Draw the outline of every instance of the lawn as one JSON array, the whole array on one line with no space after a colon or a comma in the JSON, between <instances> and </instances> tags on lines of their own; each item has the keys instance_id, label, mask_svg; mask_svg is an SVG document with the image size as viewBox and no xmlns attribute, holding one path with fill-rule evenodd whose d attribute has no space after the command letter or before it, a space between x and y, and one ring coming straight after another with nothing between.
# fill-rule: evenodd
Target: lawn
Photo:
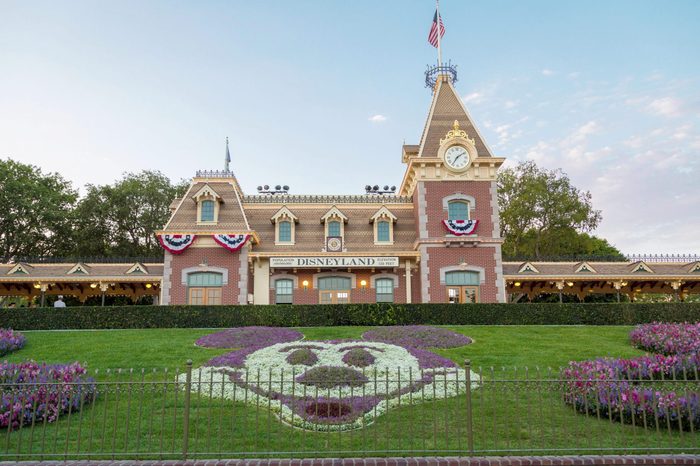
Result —
<instances>
[{"instance_id":1,"label":"lawn","mask_svg":"<svg viewBox=\"0 0 700 466\"><path fill-rule=\"evenodd\" d=\"M471 394L472 423L468 423L466 396L428 401L420 391L410 401L379 416L364 428L346 432L312 432L283 425L267 404L225 400L209 396L214 386L192 374L198 390L190 396L188 456L215 457L256 456L344 456L405 454L426 455L467 453L470 427L476 454L619 452L697 452L700 438L697 432L679 432L666 425L653 425L649 428L621 424L610 419L578 414L562 402L557 378L558 368L572 361L606 356L631 357L644 354L629 345L629 327L523 326L458 326L449 328L474 339L470 346L434 351L461 364L468 358L484 382ZM85 363L98 379L100 396L95 403L60 419L56 424L27 426L15 432L0 433L0 459L76 457L86 458L181 457L184 449L184 407L186 393L174 383L187 358L193 360L195 369L213 357L230 350L194 347L196 339L214 330L198 329L152 330L82 331L28 331L26 347L6 358L12 362L30 358L50 362L78 361ZM357 327L299 328L308 340L359 338L366 328ZM697 391L697 383L683 385L686 390ZM116 368L136 370L118 372Z\"/></svg>"}]
</instances>

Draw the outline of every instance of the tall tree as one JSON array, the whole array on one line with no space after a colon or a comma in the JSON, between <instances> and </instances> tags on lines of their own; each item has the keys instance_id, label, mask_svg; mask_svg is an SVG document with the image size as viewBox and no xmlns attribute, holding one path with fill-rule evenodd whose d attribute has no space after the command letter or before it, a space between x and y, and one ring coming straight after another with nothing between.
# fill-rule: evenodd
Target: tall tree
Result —
<instances>
[{"instance_id":1,"label":"tall tree","mask_svg":"<svg viewBox=\"0 0 700 466\"><path fill-rule=\"evenodd\" d=\"M501 234L504 238L503 252L505 256L527 256L537 259L552 255L621 254L605 240L584 234L597 228L602 217L600 211L592 208L590 191L584 192L573 186L567 175L560 170L548 170L540 168L532 161L526 161L513 168L508 168L501 171L498 178L498 198L501 215Z\"/></svg>"},{"instance_id":2,"label":"tall tree","mask_svg":"<svg viewBox=\"0 0 700 466\"><path fill-rule=\"evenodd\" d=\"M75 256L123 256L127 257L142 256L159 256L163 253L153 233L164 226L170 215L169 206L173 199L183 194L186 183L172 184L168 178L158 171L143 171L139 173L128 173L112 185L95 186L88 184L86 196L80 201L76 211L77 223Z\"/></svg>"},{"instance_id":3,"label":"tall tree","mask_svg":"<svg viewBox=\"0 0 700 466\"><path fill-rule=\"evenodd\" d=\"M72 188L71 184L56 173L45 174L37 167L9 159L0 161L0 261L5 262L27 257L59 255L69 247L72 218L71 214L77 198L77 192Z\"/></svg>"}]
</instances>

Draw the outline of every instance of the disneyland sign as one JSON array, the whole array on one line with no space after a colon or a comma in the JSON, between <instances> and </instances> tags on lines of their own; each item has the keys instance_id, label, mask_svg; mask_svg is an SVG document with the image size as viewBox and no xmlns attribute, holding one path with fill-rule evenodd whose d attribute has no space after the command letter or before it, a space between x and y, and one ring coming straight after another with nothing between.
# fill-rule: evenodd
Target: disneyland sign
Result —
<instances>
[{"instance_id":1,"label":"disneyland sign","mask_svg":"<svg viewBox=\"0 0 700 466\"><path fill-rule=\"evenodd\" d=\"M317 256L313 257L270 257L270 268L336 268L357 267L374 268L399 267L399 257L350 256L344 257L334 257Z\"/></svg>"}]
</instances>

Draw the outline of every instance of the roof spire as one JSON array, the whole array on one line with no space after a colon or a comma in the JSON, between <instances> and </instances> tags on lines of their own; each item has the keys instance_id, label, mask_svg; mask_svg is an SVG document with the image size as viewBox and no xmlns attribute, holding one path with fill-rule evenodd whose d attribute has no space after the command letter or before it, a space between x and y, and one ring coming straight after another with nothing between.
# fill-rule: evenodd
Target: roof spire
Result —
<instances>
[{"instance_id":1,"label":"roof spire","mask_svg":"<svg viewBox=\"0 0 700 466\"><path fill-rule=\"evenodd\" d=\"M229 148L229 141L227 136L226 139L226 150L225 165L224 169L225 173L230 171L229 166L231 159Z\"/></svg>"}]
</instances>

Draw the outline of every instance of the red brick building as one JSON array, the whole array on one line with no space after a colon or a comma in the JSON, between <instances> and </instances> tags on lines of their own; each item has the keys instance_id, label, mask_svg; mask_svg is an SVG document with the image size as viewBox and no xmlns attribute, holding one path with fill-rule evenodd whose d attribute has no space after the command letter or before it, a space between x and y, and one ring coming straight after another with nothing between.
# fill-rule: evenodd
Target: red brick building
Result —
<instances>
[{"instance_id":1,"label":"red brick building","mask_svg":"<svg viewBox=\"0 0 700 466\"><path fill-rule=\"evenodd\" d=\"M426 125L418 145L403 145L402 160L406 167L402 182L396 193L355 195L293 195L285 193L245 195L232 171L197 173L184 197L173 202L171 219L158 234L166 251L165 255L160 303L165 304L235 304L393 302L505 302L506 296L501 259L501 246L495 176L504 159L493 156L456 92L450 74L437 75Z\"/></svg>"}]
</instances>

